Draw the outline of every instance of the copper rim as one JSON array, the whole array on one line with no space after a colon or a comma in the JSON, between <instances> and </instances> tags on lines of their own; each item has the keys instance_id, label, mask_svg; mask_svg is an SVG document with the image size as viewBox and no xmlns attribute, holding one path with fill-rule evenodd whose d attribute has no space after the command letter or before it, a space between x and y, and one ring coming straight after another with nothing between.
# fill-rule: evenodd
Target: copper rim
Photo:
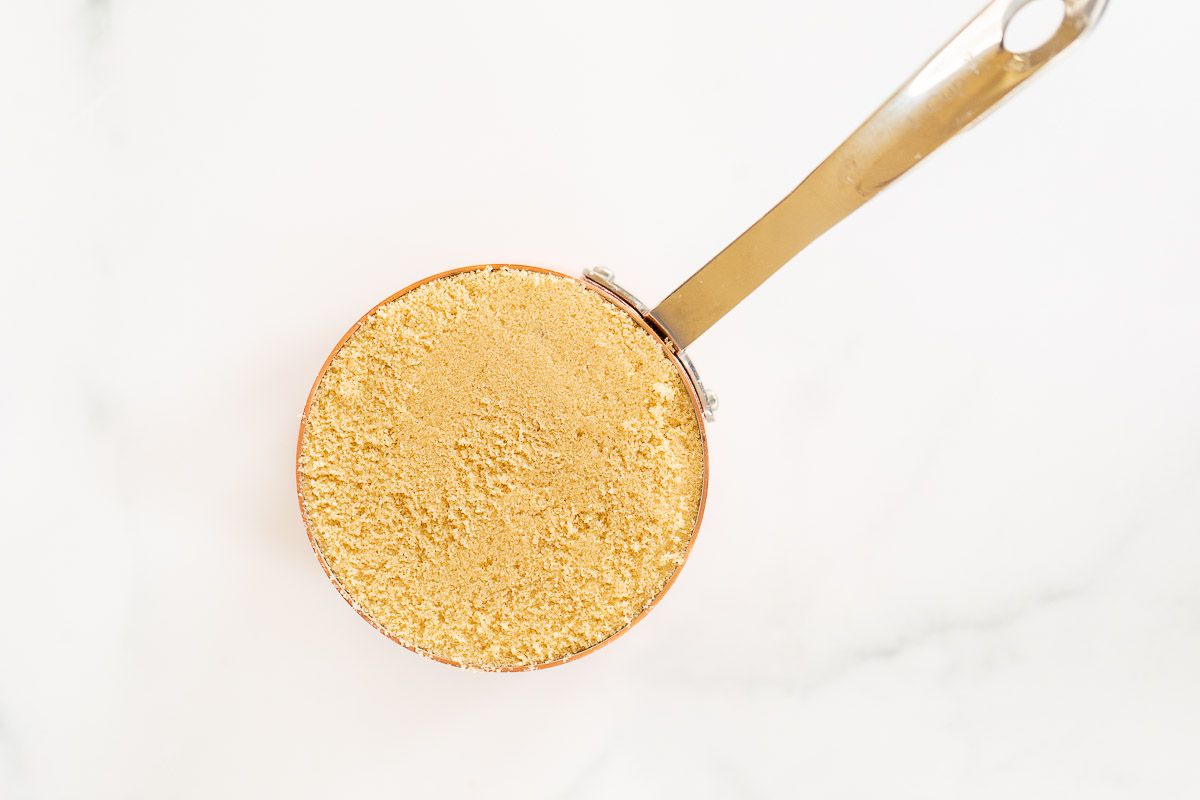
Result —
<instances>
[{"instance_id":1,"label":"copper rim","mask_svg":"<svg viewBox=\"0 0 1200 800\"><path fill-rule=\"evenodd\" d=\"M306 398L300 423L296 449L296 484L298 503L310 544L325 574L345 601L367 622L384 636L404 648L433 661L467 670L493 672L530 672L564 664L592 653L619 638L645 617L662 599L674 583L691 553L703 518L709 482L709 458L707 436L701 402L684 368L673 350L637 311L611 292L584 279L546 268L512 264L484 264L452 269L426 277L405 287L376 304L343 335L323 363ZM570 279L595 292L623 310L657 341L680 376L692 403L702 445L703 463L702 484L695 525L684 552L683 559L651 602L623 627L604 639L576 653L554 660L533 665L485 667L453 661L410 644L387 632L357 604L329 567L317 542L305 507L300 470L300 460L309 408L329 366L348 339L381 307L425 284L448 276L485 269L518 269Z\"/></svg>"}]
</instances>

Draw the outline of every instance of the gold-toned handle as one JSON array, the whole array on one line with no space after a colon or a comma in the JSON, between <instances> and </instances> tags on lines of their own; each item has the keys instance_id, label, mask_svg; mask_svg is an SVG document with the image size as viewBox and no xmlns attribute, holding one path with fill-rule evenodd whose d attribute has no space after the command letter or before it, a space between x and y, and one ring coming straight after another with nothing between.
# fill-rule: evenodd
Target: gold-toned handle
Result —
<instances>
[{"instance_id":1,"label":"gold-toned handle","mask_svg":"<svg viewBox=\"0 0 1200 800\"><path fill-rule=\"evenodd\" d=\"M1058 30L1043 44L1030 52L1012 53L1004 47L1005 28L1020 8L1032 0L994 0L846 140L791 193L653 309L650 316L682 350L804 248L957 133L979 120L997 103L1087 31L1101 16L1106 0L1063 0L1064 16Z\"/></svg>"}]
</instances>

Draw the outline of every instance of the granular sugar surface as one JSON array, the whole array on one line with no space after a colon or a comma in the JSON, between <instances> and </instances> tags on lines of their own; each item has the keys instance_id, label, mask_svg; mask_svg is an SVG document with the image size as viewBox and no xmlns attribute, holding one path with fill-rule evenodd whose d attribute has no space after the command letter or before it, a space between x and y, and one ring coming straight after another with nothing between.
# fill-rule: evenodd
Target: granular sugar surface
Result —
<instances>
[{"instance_id":1,"label":"granular sugar surface","mask_svg":"<svg viewBox=\"0 0 1200 800\"><path fill-rule=\"evenodd\" d=\"M530 667L571 656L617 633L652 603L684 559L696 525L705 481L702 433L684 382L659 343L618 307L569 278L514 268L491 267L435 279L378 308L349 337L324 372L304 420L299 466L301 495L311 533L329 571L357 608L388 634L420 651L463 665L485 669Z\"/></svg>"}]
</instances>

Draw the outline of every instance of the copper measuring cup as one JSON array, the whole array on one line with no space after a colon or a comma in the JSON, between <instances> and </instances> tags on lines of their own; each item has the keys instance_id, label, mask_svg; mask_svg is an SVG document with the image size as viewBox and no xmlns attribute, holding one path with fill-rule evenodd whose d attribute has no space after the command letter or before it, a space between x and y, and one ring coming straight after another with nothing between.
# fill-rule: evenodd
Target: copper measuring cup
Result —
<instances>
[{"instance_id":1,"label":"copper measuring cup","mask_svg":"<svg viewBox=\"0 0 1200 800\"><path fill-rule=\"evenodd\" d=\"M993 0L779 203L651 310L616 282L611 271L597 268L585 271L580 283L621 308L662 343L663 351L683 377L696 414L704 455L704 477L695 528L687 546L689 553L702 517L708 482L708 449L703 421L712 421L717 405L715 396L705 388L685 349L795 255L955 135L976 123L1002 100L1095 25L1102 15L1107 0L1062 0L1063 17L1054 33L1035 49L1016 53L1006 47L1006 31L1017 12L1034 0ZM486 265L444 272L415 283L378 304L341 339L319 372L305 407L305 417L324 373L346 340L375 309L432 280L460 272L494 266L531 270L569 277L550 270L516 265ZM655 597L636 617L609 637L567 657L530 666L496 667L497 671L524 671L557 665L594 651L615 639L641 620L673 584L680 565ZM386 632L358 606L330 570L318 546L301 497L300 506L311 543L325 571L346 600L370 623L401 645L446 664L464 665L420 651ZM297 451L297 484L300 489L299 455L304 435L303 421Z\"/></svg>"}]
</instances>

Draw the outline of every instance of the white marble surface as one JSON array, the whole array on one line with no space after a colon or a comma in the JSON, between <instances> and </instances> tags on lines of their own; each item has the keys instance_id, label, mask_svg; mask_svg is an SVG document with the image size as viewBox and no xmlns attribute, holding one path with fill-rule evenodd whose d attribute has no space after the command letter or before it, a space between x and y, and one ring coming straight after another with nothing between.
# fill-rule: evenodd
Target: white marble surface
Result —
<instances>
[{"instance_id":1,"label":"white marble surface","mask_svg":"<svg viewBox=\"0 0 1200 800\"><path fill-rule=\"evenodd\" d=\"M577 270L601 263L653 302L781 196L975 9L979 0L750 2L307 2L303 0L6 0L0 7L0 337L5 368L0 399L0 489L5 580L0 581L0 798L422 797L461 798L1192 798L1200 796L1200 134L1194 82L1197 6L1182 0L1114 3L1099 33L1026 92L814 246L696 345L693 355L721 397L708 514L691 562L662 606L619 644L568 667L527 675L475 675L426 662L379 637L347 608L321 575L298 520L291 470L297 417L315 370L345 327L374 302L422 275L457 265L506 260Z\"/></svg>"}]
</instances>

